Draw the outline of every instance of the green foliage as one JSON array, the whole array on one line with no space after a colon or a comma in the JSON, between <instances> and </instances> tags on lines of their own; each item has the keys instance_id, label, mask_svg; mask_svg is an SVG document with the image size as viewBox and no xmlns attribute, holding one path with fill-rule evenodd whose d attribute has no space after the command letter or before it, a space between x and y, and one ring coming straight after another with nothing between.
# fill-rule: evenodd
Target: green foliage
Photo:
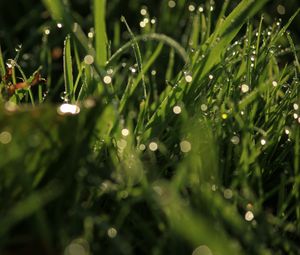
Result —
<instances>
[{"instance_id":1,"label":"green foliage","mask_svg":"<svg viewBox=\"0 0 300 255\"><path fill-rule=\"evenodd\" d=\"M39 61L36 68L27 68L22 48L18 50L15 59L9 59L9 51L0 51L1 90L0 125L0 253L80 254L298 254L300 233L300 203L299 180L300 153L299 82L299 48L288 28L299 12L292 16L285 26L279 22L269 23L265 15L254 17L268 1L243 0L232 10L229 0L220 5L208 1L198 7L183 0L159 2L163 15L154 20L150 10L140 6L136 1L128 1L128 7L141 12L142 19L139 30L123 17L112 23L108 17L119 1L91 1L91 13L85 18L66 1L43 0L47 13L51 15L39 29L43 39L37 53ZM58 33L63 54L57 73L55 55L51 44L57 37L51 34ZM170 35L173 29L179 35L175 40Z\"/></svg>"}]
</instances>

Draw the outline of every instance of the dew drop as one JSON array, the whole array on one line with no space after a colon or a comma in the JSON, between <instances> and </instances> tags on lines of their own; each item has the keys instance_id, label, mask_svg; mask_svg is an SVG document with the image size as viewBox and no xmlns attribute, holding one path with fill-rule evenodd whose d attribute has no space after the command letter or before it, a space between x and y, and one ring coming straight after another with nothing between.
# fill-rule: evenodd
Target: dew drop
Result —
<instances>
[{"instance_id":1,"label":"dew drop","mask_svg":"<svg viewBox=\"0 0 300 255\"><path fill-rule=\"evenodd\" d=\"M298 110L299 109L299 105L296 103L294 103L293 106L294 110Z\"/></svg>"},{"instance_id":2,"label":"dew drop","mask_svg":"<svg viewBox=\"0 0 300 255\"><path fill-rule=\"evenodd\" d=\"M156 70L152 70L151 73L152 76L155 76L157 74Z\"/></svg>"},{"instance_id":3,"label":"dew drop","mask_svg":"<svg viewBox=\"0 0 300 255\"><path fill-rule=\"evenodd\" d=\"M231 138L231 142L235 145L239 144L240 142L240 138L238 136L234 136Z\"/></svg>"},{"instance_id":4,"label":"dew drop","mask_svg":"<svg viewBox=\"0 0 300 255\"><path fill-rule=\"evenodd\" d=\"M88 255L88 252L84 246L79 243L74 243L76 242L72 243L66 247L65 254L68 255Z\"/></svg>"},{"instance_id":5,"label":"dew drop","mask_svg":"<svg viewBox=\"0 0 300 255\"><path fill-rule=\"evenodd\" d=\"M180 114L181 112L182 111L180 106L177 105L173 107L173 110L174 114Z\"/></svg>"},{"instance_id":6,"label":"dew drop","mask_svg":"<svg viewBox=\"0 0 300 255\"><path fill-rule=\"evenodd\" d=\"M93 64L94 61L94 57L91 55L86 55L84 58L84 60L85 64L89 65Z\"/></svg>"},{"instance_id":7,"label":"dew drop","mask_svg":"<svg viewBox=\"0 0 300 255\"><path fill-rule=\"evenodd\" d=\"M277 87L278 85L277 81L272 81L272 83L273 87Z\"/></svg>"},{"instance_id":8,"label":"dew drop","mask_svg":"<svg viewBox=\"0 0 300 255\"><path fill-rule=\"evenodd\" d=\"M59 106L57 110L58 114L62 115L69 114L76 115L74 114L79 114L80 112L80 107L76 105L65 103L60 106Z\"/></svg>"},{"instance_id":9,"label":"dew drop","mask_svg":"<svg viewBox=\"0 0 300 255\"><path fill-rule=\"evenodd\" d=\"M204 10L203 6L199 6L198 10L201 14L202 12L203 14Z\"/></svg>"},{"instance_id":10,"label":"dew drop","mask_svg":"<svg viewBox=\"0 0 300 255\"><path fill-rule=\"evenodd\" d=\"M144 16L147 15L147 9L143 8L140 10L140 14Z\"/></svg>"},{"instance_id":11,"label":"dew drop","mask_svg":"<svg viewBox=\"0 0 300 255\"><path fill-rule=\"evenodd\" d=\"M203 112L204 110L204 112L208 110L208 106L206 104L202 104L200 107Z\"/></svg>"},{"instance_id":12,"label":"dew drop","mask_svg":"<svg viewBox=\"0 0 300 255\"><path fill-rule=\"evenodd\" d=\"M129 70L130 70L132 74L134 74L138 71L137 70L136 68L132 66L132 67L129 68Z\"/></svg>"},{"instance_id":13,"label":"dew drop","mask_svg":"<svg viewBox=\"0 0 300 255\"><path fill-rule=\"evenodd\" d=\"M60 98L66 103L68 103L70 100L68 93L65 91L60 94Z\"/></svg>"},{"instance_id":14,"label":"dew drop","mask_svg":"<svg viewBox=\"0 0 300 255\"><path fill-rule=\"evenodd\" d=\"M211 80L215 77L214 76L210 74L209 77L210 81Z\"/></svg>"},{"instance_id":15,"label":"dew drop","mask_svg":"<svg viewBox=\"0 0 300 255\"><path fill-rule=\"evenodd\" d=\"M12 137L11 133L7 131L4 131L0 133L0 143L5 144L5 145L10 143L12 139Z\"/></svg>"},{"instance_id":16,"label":"dew drop","mask_svg":"<svg viewBox=\"0 0 300 255\"><path fill-rule=\"evenodd\" d=\"M246 221L252 221L254 219L254 215L252 211L250 211L250 210L246 212L244 217Z\"/></svg>"},{"instance_id":17,"label":"dew drop","mask_svg":"<svg viewBox=\"0 0 300 255\"><path fill-rule=\"evenodd\" d=\"M266 145L267 142L263 137L260 141L260 142L262 146Z\"/></svg>"},{"instance_id":18,"label":"dew drop","mask_svg":"<svg viewBox=\"0 0 300 255\"><path fill-rule=\"evenodd\" d=\"M168 2L168 6L171 8L174 8L176 6L176 2L172 0L171 0Z\"/></svg>"},{"instance_id":19,"label":"dew drop","mask_svg":"<svg viewBox=\"0 0 300 255\"><path fill-rule=\"evenodd\" d=\"M117 147L121 150L125 149L127 145L127 141L123 139L122 139L118 141L117 142Z\"/></svg>"},{"instance_id":20,"label":"dew drop","mask_svg":"<svg viewBox=\"0 0 300 255\"><path fill-rule=\"evenodd\" d=\"M185 76L185 78L186 82L191 83L193 79L191 75L190 76L189 74Z\"/></svg>"},{"instance_id":21,"label":"dew drop","mask_svg":"<svg viewBox=\"0 0 300 255\"><path fill-rule=\"evenodd\" d=\"M296 113L294 113L293 116L294 119L298 119L298 114Z\"/></svg>"},{"instance_id":22,"label":"dew drop","mask_svg":"<svg viewBox=\"0 0 300 255\"><path fill-rule=\"evenodd\" d=\"M128 129L122 129L121 134L122 132L122 135L126 137L127 136L131 133L130 132Z\"/></svg>"},{"instance_id":23,"label":"dew drop","mask_svg":"<svg viewBox=\"0 0 300 255\"><path fill-rule=\"evenodd\" d=\"M188 10L191 12L194 12L196 8L195 9L195 5L191 4L188 6Z\"/></svg>"},{"instance_id":24,"label":"dew drop","mask_svg":"<svg viewBox=\"0 0 300 255\"><path fill-rule=\"evenodd\" d=\"M107 234L111 239L112 237L112 239L116 237L118 233L116 229L112 227L107 230Z\"/></svg>"},{"instance_id":25,"label":"dew drop","mask_svg":"<svg viewBox=\"0 0 300 255\"><path fill-rule=\"evenodd\" d=\"M208 246L204 245L202 245L198 247L193 251L192 255L213 255L212 251L210 250Z\"/></svg>"},{"instance_id":26,"label":"dew drop","mask_svg":"<svg viewBox=\"0 0 300 255\"><path fill-rule=\"evenodd\" d=\"M139 150L144 151L146 148L145 144L140 144L139 146Z\"/></svg>"},{"instance_id":27,"label":"dew drop","mask_svg":"<svg viewBox=\"0 0 300 255\"><path fill-rule=\"evenodd\" d=\"M143 21L142 20L139 24L141 28L144 28L146 25L147 24Z\"/></svg>"},{"instance_id":28,"label":"dew drop","mask_svg":"<svg viewBox=\"0 0 300 255\"><path fill-rule=\"evenodd\" d=\"M284 132L285 132L286 135L289 135L290 133L291 132L289 127L286 127Z\"/></svg>"},{"instance_id":29,"label":"dew drop","mask_svg":"<svg viewBox=\"0 0 300 255\"><path fill-rule=\"evenodd\" d=\"M233 193L231 189L225 189L223 193L225 199L231 199L233 195Z\"/></svg>"},{"instance_id":30,"label":"dew drop","mask_svg":"<svg viewBox=\"0 0 300 255\"><path fill-rule=\"evenodd\" d=\"M242 84L241 86L241 90L243 93L247 93L249 90L249 86L246 84Z\"/></svg>"},{"instance_id":31,"label":"dew drop","mask_svg":"<svg viewBox=\"0 0 300 255\"><path fill-rule=\"evenodd\" d=\"M149 145L149 149L152 151L156 151L158 148L158 144L155 142L151 142Z\"/></svg>"},{"instance_id":32,"label":"dew drop","mask_svg":"<svg viewBox=\"0 0 300 255\"><path fill-rule=\"evenodd\" d=\"M62 23L57 23L57 26L59 29L63 27Z\"/></svg>"},{"instance_id":33,"label":"dew drop","mask_svg":"<svg viewBox=\"0 0 300 255\"><path fill-rule=\"evenodd\" d=\"M189 141L183 140L185 141L181 141L180 144L180 150L185 153L189 152L191 149L191 143Z\"/></svg>"},{"instance_id":34,"label":"dew drop","mask_svg":"<svg viewBox=\"0 0 300 255\"><path fill-rule=\"evenodd\" d=\"M111 76L107 75L103 77L103 81L105 84L109 84L113 81L112 80Z\"/></svg>"},{"instance_id":35,"label":"dew drop","mask_svg":"<svg viewBox=\"0 0 300 255\"><path fill-rule=\"evenodd\" d=\"M44 34L47 35L49 35L51 31L49 30L51 29L47 28L44 30Z\"/></svg>"},{"instance_id":36,"label":"dew drop","mask_svg":"<svg viewBox=\"0 0 300 255\"><path fill-rule=\"evenodd\" d=\"M228 118L228 115L225 113L224 112L221 116L223 120L224 118L224 120Z\"/></svg>"},{"instance_id":37,"label":"dew drop","mask_svg":"<svg viewBox=\"0 0 300 255\"><path fill-rule=\"evenodd\" d=\"M286 11L284 6L280 4L277 6L277 11L280 15L284 15Z\"/></svg>"}]
</instances>

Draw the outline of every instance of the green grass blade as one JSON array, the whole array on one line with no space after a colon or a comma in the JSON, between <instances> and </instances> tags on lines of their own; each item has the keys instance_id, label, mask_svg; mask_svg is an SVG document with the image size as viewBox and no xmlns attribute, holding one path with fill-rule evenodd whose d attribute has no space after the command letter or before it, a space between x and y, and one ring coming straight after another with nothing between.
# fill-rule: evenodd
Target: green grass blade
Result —
<instances>
[{"instance_id":1,"label":"green grass blade","mask_svg":"<svg viewBox=\"0 0 300 255\"><path fill-rule=\"evenodd\" d=\"M148 98L147 97L147 90L146 86L145 81L143 70L143 64L142 57L139 45L137 41L135 36L131 30L125 18L122 15L121 20L125 25L132 39L132 46L136 61L137 61L137 63L139 74L141 74L141 79L143 87L144 93L144 99Z\"/></svg>"},{"instance_id":2,"label":"green grass blade","mask_svg":"<svg viewBox=\"0 0 300 255\"><path fill-rule=\"evenodd\" d=\"M106 65L107 57L107 45L106 24L105 20L106 8L106 0L94 0L94 5L93 9L94 13L94 17L95 37L95 44L96 56L96 60L99 65L104 67Z\"/></svg>"},{"instance_id":3,"label":"green grass blade","mask_svg":"<svg viewBox=\"0 0 300 255\"><path fill-rule=\"evenodd\" d=\"M132 84L130 83L126 86L129 86L129 89L126 88L127 91L128 89L128 93L125 93L123 98L121 100L119 110L120 114L123 111L126 104L130 98L133 94L142 78L145 74L150 68L153 64L156 59L157 59L161 52L164 44L160 43L155 50L150 58L146 63L144 67Z\"/></svg>"},{"instance_id":4,"label":"green grass blade","mask_svg":"<svg viewBox=\"0 0 300 255\"><path fill-rule=\"evenodd\" d=\"M71 42L70 35L68 35L65 40L64 47L64 56L63 60L64 68L64 73L65 91L69 99L73 101L73 85L74 87L73 80L72 62L71 49Z\"/></svg>"},{"instance_id":5,"label":"green grass blade","mask_svg":"<svg viewBox=\"0 0 300 255\"><path fill-rule=\"evenodd\" d=\"M178 55L182 58L185 63L189 63L189 57L186 51L180 44L170 37L166 35L162 34L154 33L148 33L150 34L140 35L135 37L135 40L139 42L147 41L152 40L160 42L162 42L175 50ZM111 57L108 61L108 65L116 59L132 46L133 41L129 41L116 51Z\"/></svg>"},{"instance_id":6,"label":"green grass blade","mask_svg":"<svg viewBox=\"0 0 300 255\"><path fill-rule=\"evenodd\" d=\"M0 47L0 72L1 78L5 76L6 72L5 67L3 56L1 48L1 44Z\"/></svg>"}]
</instances>

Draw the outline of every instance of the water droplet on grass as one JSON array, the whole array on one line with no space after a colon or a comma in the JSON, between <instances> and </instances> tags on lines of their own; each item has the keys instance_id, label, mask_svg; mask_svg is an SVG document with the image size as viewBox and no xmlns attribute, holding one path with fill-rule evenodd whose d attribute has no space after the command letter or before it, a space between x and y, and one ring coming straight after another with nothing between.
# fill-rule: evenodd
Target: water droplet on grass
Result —
<instances>
[{"instance_id":1,"label":"water droplet on grass","mask_svg":"<svg viewBox=\"0 0 300 255\"><path fill-rule=\"evenodd\" d=\"M168 6L171 8L174 8L176 6L176 2L172 0L171 0L168 2Z\"/></svg>"},{"instance_id":2,"label":"water droplet on grass","mask_svg":"<svg viewBox=\"0 0 300 255\"><path fill-rule=\"evenodd\" d=\"M299 109L299 105L296 103L294 103L293 106L294 110L298 110Z\"/></svg>"},{"instance_id":3,"label":"water droplet on grass","mask_svg":"<svg viewBox=\"0 0 300 255\"><path fill-rule=\"evenodd\" d=\"M198 247L193 251L192 255L213 255L212 251L207 247L209 246L203 245L202 245Z\"/></svg>"},{"instance_id":4,"label":"water droplet on grass","mask_svg":"<svg viewBox=\"0 0 300 255\"><path fill-rule=\"evenodd\" d=\"M291 131L289 127L285 127L285 131L284 131L286 135L288 135L292 132Z\"/></svg>"},{"instance_id":5,"label":"water droplet on grass","mask_svg":"<svg viewBox=\"0 0 300 255\"><path fill-rule=\"evenodd\" d=\"M262 138L260 141L260 142L262 146L266 145L267 142L266 139Z\"/></svg>"},{"instance_id":6,"label":"water droplet on grass","mask_svg":"<svg viewBox=\"0 0 300 255\"><path fill-rule=\"evenodd\" d=\"M182 111L180 106L177 105L173 107L173 110L174 114L180 114L181 112Z\"/></svg>"},{"instance_id":7,"label":"water droplet on grass","mask_svg":"<svg viewBox=\"0 0 300 255\"><path fill-rule=\"evenodd\" d=\"M143 8L140 10L140 14L144 16L147 15L147 9L145 8Z\"/></svg>"},{"instance_id":8,"label":"water droplet on grass","mask_svg":"<svg viewBox=\"0 0 300 255\"><path fill-rule=\"evenodd\" d=\"M79 114L80 112L80 107L76 105L64 103L60 106L59 106L57 110L58 114L62 115L69 114L76 115L74 114Z\"/></svg>"},{"instance_id":9,"label":"water droplet on grass","mask_svg":"<svg viewBox=\"0 0 300 255\"><path fill-rule=\"evenodd\" d=\"M155 71L157 70L152 70L151 73L152 76L155 76L157 72Z\"/></svg>"},{"instance_id":10,"label":"water droplet on grass","mask_svg":"<svg viewBox=\"0 0 300 255\"><path fill-rule=\"evenodd\" d=\"M280 4L277 6L277 11L280 15L284 15L286 11L284 6Z\"/></svg>"},{"instance_id":11,"label":"water droplet on grass","mask_svg":"<svg viewBox=\"0 0 300 255\"><path fill-rule=\"evenodd\" d=\"M252 221L254 219L254 215L252 211L250 211L250 210L246 212L244 217L246 221Z\"/></svg>"},{"instance_id":12,"label":"water droplet on grass","mask_svg":"<svg viewBox=\"0 0 300 255\"><path fill-rule=\"evenodd\" d=\"M193 77L189 74L188 73L185 77L185 79L187 83L191 83L193 79Z\"/></svg>"},{"instance_id":13,"label":"water droplet on grass","mask_svg":"<svg viewBox=\"0 0 300 255\"><path fill-rule=\"evenodd\" d=\"M188 6L188 10L191 12L194 12L196 8L195 9L195 5L191 4Z\"/></svg>"},{"instance_id":14,"label":"water droplet on grass","mask_svg":"<svg viewBox=\"0 0 300 255\"><path fill-rule=\"evenodd\" d=\"M65 91L60 94L60 98L66 103L70 101L70 99L68 93Z\"/></svg>"},{"instance_id":15,"label":"water droplet on grass","mask_svg":"<svg viewBox=\"0 0 300 255\"><path fill-rule=\"evenodd\" d=\"M147 24L143 21L142 20L139 24L141 28L144 28L146 25Z\"/></svg>"},{"instance_id":16,"label":"water droplet on grass","mask_svg":"<svg viewBox=\"0 0 300 255\"><path fill-rule=\"evenodd\" d=\"M246 84L242 84L241 86L241 90L243 93L247 93L249 90L249 86Z\"/></svg>"},{"instance_id":17,"label":"water droplet on grass","mask_svg":"<svg viewBox=\"0 0 300 255\"><path fill-rule=\"evenodd\" d=\"M231 199L233 195L233 193L231 189L225 189L223 193L225 199Z\"/></svg>"},{"instance_id":18,"label":"water droplet on grass","mask_svg":"<svg viewBox=\"0 0 300 255\"><path fill-rule=\"evenodd\" d=\"M0 133L0 143L5 144L5 145L10 143L12 139L12 137L11 133L7 131L4 131Z\"/></svg>"},{"instance_id":19,"label":"water droplet on grass","mask_svg":"<svg viewBox=\"0 0 300 255\"><path fill-rule=\"evenodd\" d=\"M183 140L185 141L181 141L180 144L180 148L182 152L186 153L190 151L192 147L191 148L191 143L189 141Z\"/></svg>"},{"instance_id":20,"label":"water droplet on grass","mask_svg":"<svg viewBox=\"0 0 300 255\"><path fill-rule=\"evenodd\" d=\"M49 30L51 29L47 28L44 30L44 34L47 35L49 35L51 31Z\"/></svg>"},{"instance_id":21,"label":"water droplet on grass","mask_svg":"<svg viewBox=\"0 0 300 255\"><path fill-rule=\"evenodd\" d=\"M103 81L105 84L109 84L113 81L112 80L111 76L107 75L103 77Z\"/></svg>"},{"instance_id":22,"label":"water droplet on grass","mask_svg":"<svg viewBox=\"0 0 300 255\"><path fill-rule=\"evenodd\" d=\"M203 6L199 6L198 10L201 14L202 12L203 14L204 10Z\"/></svg>"},{"instance_id":23,"label":"water droplet on grass","mask_svg":"<svg viewBox=\"0 0 300 255\"><path fill-rule=\"evenodd\" d=\"M112 227L107 230L107 235L111 238L115 238L116 237L118 233L116 229Z\"/></svg>"},{"instance_id":24,"label":"water droplet on grass","mask_svg":"<svg viewBox=\"0 0 300 255\"><path fill-rule=\"evenodd\" d=\"M63 26L63 24L61 23L57 23L57 26L60 30Z\"/></svg>"},{"instance_id":25,"label":"water droplet on grass","mask_svg":"<svg viewBox=\"0 0 300 255\"><path fill-rule=\"evenodd\" d=\"M155 142L151 142L149 145L149 149L152 151L156 151L158 148L158 144Z\"/></svg>"},{"instance_id":26,"label":"water droplet on grass","mask_svg":"<svg viewBox=\"0 0 300 255\"><path fill-rule=\"evenodd\" d=\"M222 119L226 120L228 117L229 116L225 113L224 113L221 115Z\"/></svg>"},{"instance_id":27,"label":"water droplet on grass","mask_svg":"<svg viewBox=\"0 0 300 255\"><path fill-rule=\"evenodd\" d=\"M126 137L127 136L131 133L130 132L129 130L125 128L126 129L122 129L122 132L121 130L122 135Z\"/></svg>"},{"instance_id":28,"label":"water droplet on grass","mask_svg":"<svg viewBox=\"0 0 300 255\"><path fill-rule=\"evenodd\" d=\"M134 74L137 73L137 68L135 66L131 66L129 69L133 75Z\"/></svg>"},{"instance_id":29,"label":"water droplet on grass","mask_svg":"<svg viewBox=\"0 0 300 255\"><path fill-rule=\"evenodd\" d=\"M140 144L139 146L139 150L144 151L146 148L147 147L143 144Z\"/></svg>"},{"instance_id":30,"label":"water droplet on grass","mask_svg":"<svg viewBox=\"0 0 300 255\"><path fill-rule=\"evenodd\" d=\"M121 150L125 149L127 145L127 141L123 139L122 139L118 141L117 142L117 147Z\"/></svg>"},{"instance_id":31,"label":"water droplet on grass","mask_svg":"<svg viewBox=\"0 0 300 255\"><path fill-rule=\"evenodd\" d=\"M231 139L231 142L235 145L239 144L240 140L241 139L237 136L233 136Z\"/></svg>"},{"instance_id":32,"label":"water droplet on grass","mask_svg":"<svg viewBox=\"0 0 300 255\"><path fill-rule=\"evenodd\" d=\"M70 255L88 255L87 251L85 249L81 244L77 243L73 243L69 245L66 249L66 250L65 254Z\"/></svg>"},{"instance_id":33,"label":"water droplet on grass","mask_svg":"<svg viewBox=\"0 0 300 255\"><path fill-rule=\"evenodd\" d=\"M85 64L90 65L94 63L94 57L91 55L86 55L84 58L84 60Z\"/></svg>"},{"instance_id":34,"label":"water droplet on grass","mask_svg":"<svg viewBox=\"0 0 300 255\"><path fill-rule=\"evenodd\" d=\"M200 107L203 112L204 110L204 112L208 110L208 106L206 104L202 104Z\"/></svg>"}]
</instances>

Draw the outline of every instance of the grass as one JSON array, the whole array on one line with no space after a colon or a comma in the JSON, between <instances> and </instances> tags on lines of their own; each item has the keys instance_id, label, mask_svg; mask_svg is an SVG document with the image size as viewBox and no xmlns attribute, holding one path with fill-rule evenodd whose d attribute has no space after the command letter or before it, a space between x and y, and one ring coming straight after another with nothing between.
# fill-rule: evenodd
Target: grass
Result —
<instances>
[{"instance_id":1,"label":"grass","mask_svg":"<svg viewBox=\"0 0 300 255\"><path fill-rule=\"evenodd\" d=\"M279 20L270 20L268 14L257 14L268 1L242 1L233 9L230 1L224 1L223 5L207 3L197 6L178 0L174 9L171 2L161 2L162 15L155 20L151 15L152 10L139 6L142 22L138 30L126 16L115 22L105 19L117 1L91 1L92 11L85 18L63 1L43 0L47 16L39 28L41 41L32 59L39 58L34 68L27 64L23 46L11 55L7 46L0 51L1 96L0 117L0 248L1 254L161 254L299 254L300 220L299 167L300 154L299 71L299 48L294 37L288 30L300 9L283 25ZM174 38L169 34L173 30L180 31L180 36ZM128 8L134 8L135 1L128 1ZM54 48L57 37L62 48Z\"/></svg>"}]
</instances>

